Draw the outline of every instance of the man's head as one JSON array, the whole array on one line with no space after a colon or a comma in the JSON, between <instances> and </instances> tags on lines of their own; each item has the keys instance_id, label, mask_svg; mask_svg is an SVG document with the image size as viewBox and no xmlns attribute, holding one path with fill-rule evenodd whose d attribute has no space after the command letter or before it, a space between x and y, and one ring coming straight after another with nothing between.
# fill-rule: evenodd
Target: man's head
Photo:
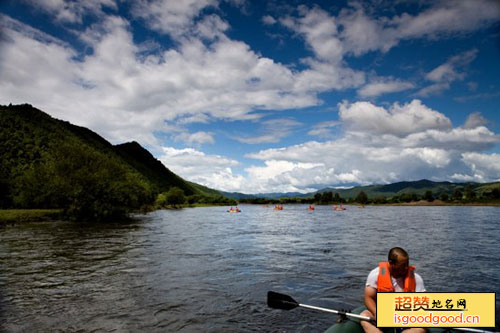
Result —
<instances>
[{"instance_id":1,"label":"man's head","mask_svg":"<svg viewBox=\"0 0 500 333\"><path fill-rule=\"evenodd\" d=\"M390 269L391 276L395 278L401 278L405 277L408 273L409 263L409 257L407 252L403 249L399 247L394 247L389 251L388 258Z\"/></svg>"}]
</instances>

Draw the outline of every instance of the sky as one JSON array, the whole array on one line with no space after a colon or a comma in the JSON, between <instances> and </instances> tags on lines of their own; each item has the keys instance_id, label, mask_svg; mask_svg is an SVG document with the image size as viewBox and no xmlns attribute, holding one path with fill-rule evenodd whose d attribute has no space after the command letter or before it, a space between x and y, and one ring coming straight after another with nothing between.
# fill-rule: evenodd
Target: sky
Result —
<instances>
[{"instance_id":1,"label":"sky","mask_svg":"<svg viewBox=\"0 0 500 333\"><path fill-rule=\"evenodd\" d=\"M500 2L495 0L321 1L177 0L95 0L79 1L57 0L1 0L0 5L0 105L29 103L56 118L89 128L114 144L137 140L169 169L186 179L219 190L244 193L309 192L328 187L345 187L425 179L458 182L488 182L500 180Z\"/></svg>"}]
</instances>

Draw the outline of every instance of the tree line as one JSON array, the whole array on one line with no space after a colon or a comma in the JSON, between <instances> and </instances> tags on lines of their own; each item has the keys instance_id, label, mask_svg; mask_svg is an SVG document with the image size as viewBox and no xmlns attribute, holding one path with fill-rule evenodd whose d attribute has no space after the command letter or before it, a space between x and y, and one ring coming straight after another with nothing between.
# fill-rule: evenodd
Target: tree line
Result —
<instances>
[{"instance_id":1,"label":"tree line","mask_svg":"<svg viewBox=\"0 0 500 333\"><path fill-rule=\"evenodd\" d=\"M450 193L444 192L434 193L430 190L425 191L422 195L414 192L410 193L404 193L388 197L384 196L377 196L369 197L364 191L360 191L355 197L345 198L341 197L339 193L335 193L328 191L320 193L316 193L313 197L301 198L284 198L276 199L258 198L240 199L239 201L243 203L256 204L315 204L322 205L346 203L351 204L391 204L417 202L423 200L428 202L432 202L438 199L446 203L463 203L496 201L500 199L500 190L497 188L478 194L468 185L464 188L456 188Z\"/></svg>"}]
</instances>

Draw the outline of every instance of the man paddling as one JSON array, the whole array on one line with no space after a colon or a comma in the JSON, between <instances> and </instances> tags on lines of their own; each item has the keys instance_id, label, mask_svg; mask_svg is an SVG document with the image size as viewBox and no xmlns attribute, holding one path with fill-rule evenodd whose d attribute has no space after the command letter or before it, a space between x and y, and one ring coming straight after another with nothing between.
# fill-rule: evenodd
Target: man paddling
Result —
<instances>
[{"instance_id":1,"label":"man paddling","mask_svg":"<svg viewBox=\"0 0 500 333\"><path fill-rule=\"evenodd\" d=\"M367 310L363 311L360 315L376 318L376 308L377 292L425 292L423 280L418 274L414 272L415 266L409 266L409 257L407 252L403 249L399 247L395 247L390 250L388 256L388 262L380 262L378 267L374 269L369 273L366 284L364 300ZM372 322L366 321L360 321L365 332L374 333L383 332L375 326ZM421 333L427 331L423 328L410 328L403 331L409 333Z\"/></svg>"}]
</instances>

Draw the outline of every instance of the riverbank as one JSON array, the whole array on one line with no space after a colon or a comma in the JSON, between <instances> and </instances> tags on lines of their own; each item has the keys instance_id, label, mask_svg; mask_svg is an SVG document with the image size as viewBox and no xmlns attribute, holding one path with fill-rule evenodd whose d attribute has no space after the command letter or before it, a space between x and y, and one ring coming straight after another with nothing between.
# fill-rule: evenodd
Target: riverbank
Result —
<instances>
[{"instance_id":1,"label":"riverbank","mask_svg":"<svg viewBox=\"0 0 500 333\"><path fill-rule=\"evenodd\" d=\"M435 200L430 202L426 200L421 200L419 201L398 203L394 203L380 204L378 205L401 206L500 206L500 201L494 202L447 202L439 200Z\"/></svg>"},{"instance_id":2,"label":"riverbank","mask_svg":"<svg viewBox=\"0 0 500 333\"><path fill-rule=\"evenodd\" d=\"M42 222L65 219L64 218L62 209L8 209L4 210L0 210L0 226L11 225L18 223L33 222ZM419 201L398 203L370 203L363 206L424 206L422 207L431 206L483 206L500 207L500 201L492 202L446 202L439 200L435 200L431 202L424 200ZM176 206L171 205L149 209L141 212L144 213L163 209L170 210L176 210L186 208L225 206L230 207L226 204L215 204L197 203L195 204L184 204ZM364 207L360 204L352 203L346 203L345 206L355 205L360 207ZM294 203L288 205L298 205Z\"/></svg>"},{"instance_id":3,"label":"riverbank","mask_svg":"<svg viewBox=\"0 0 500 333\"><path fill-rule=\"evenodd\" d=\"M5 210L0 210L0 226L25 222L39 222L55 220L61 218L62 213L62 209L7 209Z\"/></svg>"},{"instance_id":4,"label":"riverbank","mask_svg":"<svg viewBox=\"0 0 500 333\"><path fill-rule=\"evenodd\" d=\"M67 216L63 216L63 209L0 209L0 226L12 225L20 223L33 222L45 222L57 220L67 220ZM169 205L162 207L157 207L143 210L141 213L145 213L163 209L174 210L186 208L204 207L221 206L230 206L226 204L213 204L197 203L195 204Z\"/></svg>"}]
</instances>

